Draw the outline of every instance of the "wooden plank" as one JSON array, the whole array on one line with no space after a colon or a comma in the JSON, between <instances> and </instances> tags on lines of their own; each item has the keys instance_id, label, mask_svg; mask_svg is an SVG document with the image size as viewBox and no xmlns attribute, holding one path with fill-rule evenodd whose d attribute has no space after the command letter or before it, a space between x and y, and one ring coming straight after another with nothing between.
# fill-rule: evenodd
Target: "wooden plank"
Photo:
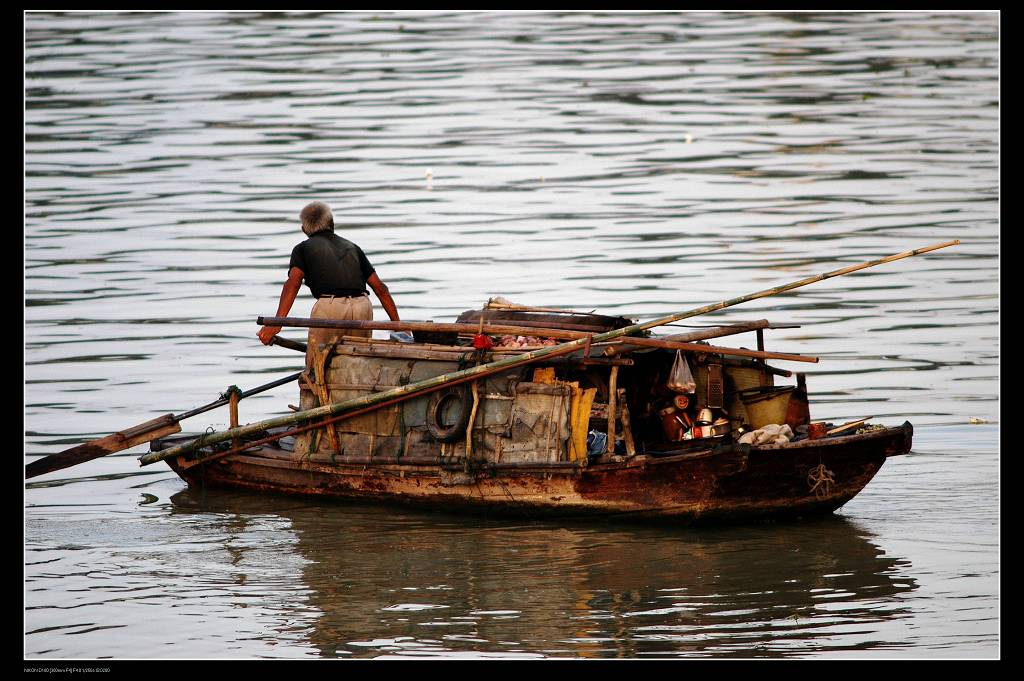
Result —
<instances>
[{"instance_id":1,"label":"wooden plank","mask_svg":"<svg viewBox=\"0 0 1024 681\"><path fill-rule=\"evenodd\" d=\"M834 428L826 432L826 436L830 436L839 434L853 429L863 424L873 417L866 417L856 421L848 422L840 426Z\"/></svg>"},{"instance_id":2,"label":"wooden plank","mask_svg":"<svg viewBox=\"0 0 1024 681\"><path fill-rule=\"evenodd\" d=\"M610 372L609 383L608 406L607 431L607 451L610 455L614 454L616 429L616 403L618 395L617 385L617 381L619 366L612 366Z\"/></svg>"},{"instance_id":3,"label":"wooden plank","mask_svg":"<svg viewBox=\"0 0 1024 681\"><path fill-rule=\"evenodd\" d=\"M318 348L313 348L313 354L314 386L317 392L321 405L326 405L331 403L330 393L325 384L327 368L326 365L330 353L322 351ZM332 452L336 453L340 452L339 436L336 428L336 424L332 424L325 426L332 446Z\"/></svg>"},{"instance_id":4,"label":"wooden plank","mask_svg":"<svg viewBox=\"0 0 1024 681\"><path fill-rule=\"evenodd\" d=\"M118 432L67 450L57 455L46 456L26 465L26 479L63 469L142 444L158 438L181 432L181 425L173 419L173 415L169 414L129 429Z\"/></svg>"}]
</instances>

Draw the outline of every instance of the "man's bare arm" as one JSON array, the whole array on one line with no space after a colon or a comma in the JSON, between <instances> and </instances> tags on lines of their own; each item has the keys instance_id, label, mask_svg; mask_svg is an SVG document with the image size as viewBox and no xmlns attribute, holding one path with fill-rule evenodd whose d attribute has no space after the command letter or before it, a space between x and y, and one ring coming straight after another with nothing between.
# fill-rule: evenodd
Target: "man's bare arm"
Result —
<instances>
[{"instance_id":1,"label":"man's bare arm","mask_svg":"<svg viewBox=\"0 0 1024 681\"><path fill-rule=\"evenodd\" d=\"M276 316L281 317L287 316L300 290L304 276L303 271L296 267L292 267L289 271L287 279L283 286ZM282 327L275 327L263 326L257 335L264 345L269 345L273 337L282 330Z\"/></svg>"},{"instance_id":2,"label":"man's bare arm","mask_svg":"<svg viewBox=\"0 0 1024 681\"><path fill-rule=\"evenodd\" d=\"M390 294L388 287L381 281L376 272L375 272L368 278L367 282L378 298L382 306L392 321L400 321L399 315L395 304Z\"/></svg>"}]
</instances>

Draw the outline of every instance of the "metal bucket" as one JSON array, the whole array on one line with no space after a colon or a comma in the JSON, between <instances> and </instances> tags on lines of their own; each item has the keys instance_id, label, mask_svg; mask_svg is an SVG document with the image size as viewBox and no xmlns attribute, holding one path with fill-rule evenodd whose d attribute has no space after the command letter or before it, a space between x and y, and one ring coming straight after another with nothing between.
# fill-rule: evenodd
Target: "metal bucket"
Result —
<instances>
[{"instance_id":1,"label":"metal bucket","mask_svg":"<svg viewBox=\"0 0 1024 681\"><path fill-rule=\"evenodd\" d=\"M791 395L796 390L796 386L784 386L780 387L762 387L741 391L739 395L747 414L749 425L755 429L771 424L785 424Z\"/></svg>"}]
</instances>

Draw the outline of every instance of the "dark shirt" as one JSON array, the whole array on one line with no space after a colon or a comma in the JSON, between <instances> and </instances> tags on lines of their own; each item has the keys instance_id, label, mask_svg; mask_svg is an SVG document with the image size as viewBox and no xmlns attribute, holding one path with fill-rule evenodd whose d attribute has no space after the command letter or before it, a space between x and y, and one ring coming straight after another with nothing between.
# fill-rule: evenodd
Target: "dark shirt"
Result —
<instances>
[{"instance_id":1,"label":"dark shirt","mask_svg":"<svg viewBox=\"0 0 1024 681\"><path fill-rule=\"evenodd\" d=\"M318 232L297 245L292 251L289 268L296 267L304 273L305 282L314 296L318 298L325 295L346 296L357 296L367 293L365 286L366 281L375 271L363 252L357 245L331 232Z\"/></svg>"}]
</instances>

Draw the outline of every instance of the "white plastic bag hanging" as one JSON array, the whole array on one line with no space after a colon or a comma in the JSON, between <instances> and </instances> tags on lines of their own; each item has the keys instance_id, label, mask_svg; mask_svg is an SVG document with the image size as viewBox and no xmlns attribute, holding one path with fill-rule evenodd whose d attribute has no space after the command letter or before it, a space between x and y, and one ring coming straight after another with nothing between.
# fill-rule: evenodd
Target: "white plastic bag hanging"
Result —
<instances>
[{"instance_id":1,"label":"white plastic bag hanging","mask_svg":"<svg viewBox=\"0 0 1024 681\"><path fill-rule=\"evenodd\" d=\"M667 383L667 387L674 391L682 393L694 393L696 389L695 380L687 362L681 351L677 350L676 356Z\"/></svg>"}]
</instances>

